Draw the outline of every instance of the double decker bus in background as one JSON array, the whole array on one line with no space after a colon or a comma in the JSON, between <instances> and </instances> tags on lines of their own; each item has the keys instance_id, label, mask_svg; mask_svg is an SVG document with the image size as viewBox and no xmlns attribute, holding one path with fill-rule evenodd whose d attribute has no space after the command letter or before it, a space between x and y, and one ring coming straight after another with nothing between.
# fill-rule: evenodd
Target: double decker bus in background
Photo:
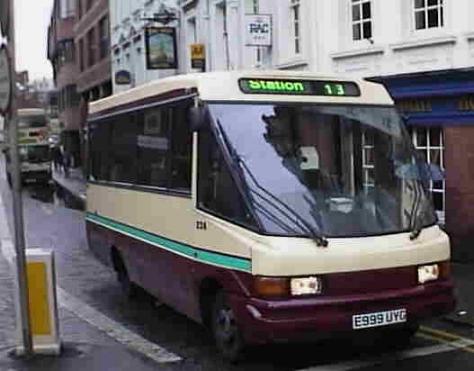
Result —
<instances>
[{"instance_id":1,"label":"double decker bus in background","mask_svg":"<svg viewBox=\"0 0 474 371\"><path fill-rule=\"evenodd\" d=\"M89 166L86 221L89 246L102 261L113 267L124 290L131 295L138 285L165 303L211 329L218 348L229 360L239 357L245 345L371 332L400 343L414 335L421 321L450 312L455 304L449 266L450 248L448 236L438 227L427 187L430 169L417 157L402 122L384 86L366 81L296 72L209 72L165 78L92 103L89 112Z\"/></svg>"},{"instance_id":2,"label":"double decker bus in background","mask_svg":"<svg viewBox=\"0 0 474 371\"><path fill-rule=\"evenodd\" d=\"M44 109L34 108L24 108L18 110L18 147L20 163L20 176L22 182L32 181L39 182L48 182L51 178L51 155L50 146L48 140L49 132L47 115ZM8 150L6 153L6 166L8 182L11 184L11 163Z\"/></svg>"}]
</instances>

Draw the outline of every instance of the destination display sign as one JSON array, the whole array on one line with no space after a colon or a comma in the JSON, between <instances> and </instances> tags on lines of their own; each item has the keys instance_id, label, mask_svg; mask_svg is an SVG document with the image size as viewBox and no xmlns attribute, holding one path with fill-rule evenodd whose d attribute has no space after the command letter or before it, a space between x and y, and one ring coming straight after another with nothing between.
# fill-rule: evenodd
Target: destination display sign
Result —
<instances>
[{"instance_id":1,"label":"destination display sign","mask_svg":"<svg viewBox=\"0 0 474 371\"><path fill-rule=\"evenodd\" d=\"M360 90L357 84L353 82L340 81L307 80L285 79L269 79L247 78L243 78L239 80L239 86L241 91L246 94L269 94L292 95L310 95L319 96L349 97L360 96Z\"/></svg>"}]
</instances>

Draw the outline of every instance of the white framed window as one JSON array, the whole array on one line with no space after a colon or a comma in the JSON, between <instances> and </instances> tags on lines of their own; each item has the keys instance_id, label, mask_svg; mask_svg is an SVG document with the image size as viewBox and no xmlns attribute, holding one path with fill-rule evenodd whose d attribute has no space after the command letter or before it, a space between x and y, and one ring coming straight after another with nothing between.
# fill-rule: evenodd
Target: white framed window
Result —
<instances>
[{"instance_id":1,"label":"white framed window","mask_svg":"<svg viewBox=\"0 0 474 371\"><path fill-rule=\"evenodd\" d=\"M443 0L414 0L414 26L415 30L420 30L432 28L439 28L444 26L444 7Z\"/></svg>"},{"instance_id":2,"label":"white framed window","mask_svg":"<svg viewBox=\"0 0 474 371\"><path fill-rule=\"evenodd\" d=\"M258 14L259 12L259 0L246 0L245 4L246 8L246 13L252 14Z\"/></svg>"},{"instance_id":3,"label":"white framed window","mask_svg":"<svg viewBox=\"0 0 474 371\"><path fill-rule=\"evenodd\" d=\"M301 8L300 4L300 0L291 0L290 5L291 23L291 27L293 42L293 48L294 54L301 54L301 14L300 10Z\"/></svg>"},{"instance_id":4,"label":"white framed window","mask_svg":"<svg viewBox=\"0 0 474 371\"><path fill-rule=\"evenodd\" d=\"M72 17L75 15L75 7L76 3L75 0L63 0L60 2L61 18L65 18Z\"/></svg>"},{"instance_id":5,"label":"white framed window","mask_svg":"<svg viewBox=\"0 0 474 371\"><path fill-rule=\"evenodd\" d=\"M187 34L188 42L191 43L196 43L198 39L197 34L197 30L196 19L195 17L191 17L187 19Z\"/></svg>"},{"instance_id":6,"label":"white framed window","mask_svg":"<svg viewBox=\"0 0 474 371\"><path fill-rule=\"evenodd\" d=\"M355 42L357 40L372 39L372 17L371 0L351 0L352 27L352 38Z\"/></svg>"},{"instance_id":7,"label":"white framed window","mask_svg":"<svg viewBox=\"0 0 474 371\"><path fill-rule=\"evenodd\" d=\"M375 139L372 131L367 130L362 131L362 156L363 188L365 193L369 193L375 187L374 170L375 172L374 159L374 149Z\"/></svg>"},{"instance_id":8,"label":"white framed window","mask_svg":"<svg viewBox=\"0 0 474 371\"><path fill-rule=\"evenodd\" d=\"M427 163L437 165L444 173L444 136L442 127L412 127L410 129L414 146L418 153L423 156ZM436 181L430 180L430 190L435 210L438 216L439 221L444 225L445 205L445 180L440 180Z\"/></svg>"}]
</instances>

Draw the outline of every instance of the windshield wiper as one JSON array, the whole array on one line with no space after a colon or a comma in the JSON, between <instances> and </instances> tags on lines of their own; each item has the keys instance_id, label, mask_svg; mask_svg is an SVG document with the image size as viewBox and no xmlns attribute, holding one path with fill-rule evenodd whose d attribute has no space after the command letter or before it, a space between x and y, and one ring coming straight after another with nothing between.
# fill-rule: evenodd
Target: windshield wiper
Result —
<instances>
[{"instance_id":1,"label":"windshield wiper","mask_svg":"<svg viewBox=\"0 0 474 371\"><path fill-rule=\"evenodd\" d=\"M238 162L241 166L249 175L252 180L256 186L260 190L273 200L273 202L268 200L268 198L264 197L254 190L250 190L266 201L274 207L284 215L291 220L297 225L308 233L311 237L316 242L317 246L328 247L328 240L323 236L316 232L314 228L308 223L297 213L290 207L284 202L278 198L265 188L259 184L255 177L244 161L243 161L236 154ZM282 210L282 208L274 206L275 204L279 204L291 214L296 220L289 218L288 214Z\"/></svg>"},{"instance_id":2,"label":"windshield wiper","mask_svg":"<svg viewBox=\"0 0 474 371\"><path fill-rule=\"evenodd\" d=\"M419 191L421 186L418 181L415 180L415 184L414 188L415 196L414 202L410 218L410 225L411 233L409 238L413 241L418 238L422 230L422 226L419 222L419 216L418 218L419 211L419 207L422 201L422 192Z\"/></svg>"}]
</instances>

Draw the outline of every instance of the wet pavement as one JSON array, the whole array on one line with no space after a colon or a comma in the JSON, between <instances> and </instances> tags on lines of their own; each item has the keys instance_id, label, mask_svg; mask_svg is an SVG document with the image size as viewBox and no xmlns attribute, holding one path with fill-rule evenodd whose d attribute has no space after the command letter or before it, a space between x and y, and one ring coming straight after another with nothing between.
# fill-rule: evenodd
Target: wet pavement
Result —
<instances>
[{"instance_id":1,"label":"wet pavement","mask_svg":"<svg viewBox=\"0 0 474 371\"><path fill-rule=\"evenodd\" d=\"M46 186L28 185L23 191L27 246L49 248L55 250L59 287L69 294L152 343L157 344L180 356L182 361L171 364L156 364L146 357L125 347L94 326L84 321L65 308L60 309L61 327L66 349L59 361L46 357L27 362L13 359L5 355L14 338L14 325L11 276L8 271L5 259L0 255L0 370L77 370L80 364L82 369L121 370L175 369L190 370L293 370L302 368L329 369L337 370L359 368L374 370L393 369L402 363L404 369L447 369L446 365L455 370L470 369L474 360L474 347L472 353L464 349L446 348L441 336L435 339L418 336L407 346L396 351L379 342L374 342L369 339L357 345L350 339L313 343L267 346L250 349L245 360L237 365L229 365L218 356L208 332L204 328L156 301L144 292L137 300L129 301L121 294L113 272L96 261L87 247L82 207L69 192L62 192L52 184ZM472 329L440 321L432 321L429 326L466 339L474 339ZM0 193L10 216L11 210L9 188L0 174Z\"/></svg>"}]
</instances>

